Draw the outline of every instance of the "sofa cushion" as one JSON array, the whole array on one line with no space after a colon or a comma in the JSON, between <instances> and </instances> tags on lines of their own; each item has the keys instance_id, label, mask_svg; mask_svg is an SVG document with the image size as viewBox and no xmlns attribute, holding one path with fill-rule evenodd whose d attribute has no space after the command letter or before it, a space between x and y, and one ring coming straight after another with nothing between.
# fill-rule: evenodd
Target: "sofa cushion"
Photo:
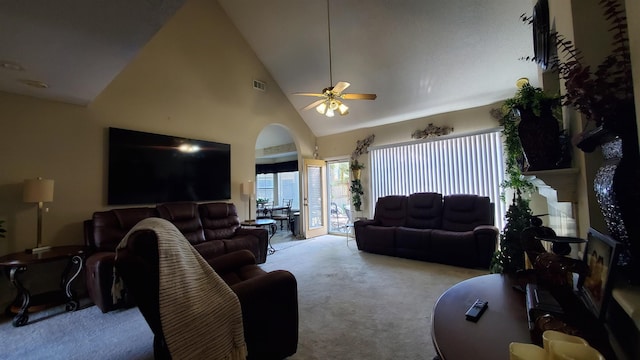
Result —
<instances>
[{"instance_id":1,"label":"sofa cushion","mask_svg":"<svg viewBox=\"0 0 640 360\"><path fill-rule=\"evenodd\" d=\"M493 225L493 215L491 203L489 198L475 195L461 194L463 195L449 195L444 197L442 221L442 229L445 230L462 232L467 231L471 231L476 227L480 225Z\"/></svg>"},{"instance_id":2,"label":"sofa cushion","mask_svg":"<svg viewBox=\"0 0 640 360\"><path fill-rule=\"evenodd\" d=\"M455 232L444 230L434 229L431 234L431 261L458 266L474 267L476 263L477 251L477 246L473 231L459 232Z\"/></svg>"},{"instance_id":3,"label":"sofa cushion","mask_svg":"<svg viewBox=\"0 0 640 360\"><path fill-rule=\"evenodd\" d=\"M406 226L409 227L419 229L439 229L442 225L442 195L438 193L428 192L423 193L416 193L409 195L407 206L407 215Z\"/></svg>"},{"instance_id":4,"label":"sofa cushion","mask_svg":"<svg viewBox=\"0 0 640 360\"><path fill-rule=\"evenodd\" d=\"M361 229L361 237L360 244L363 250L374 253L388 255L395 255L395 236L396 228L394 227L370 225Z\"/></svg>"},{"instance_id":5,"label":"sofa cushion","mask_svg":"<svg viewBox=\"0 0 640 360\"><path fill-rule=\"evenodd\" d=\"M398 227L396 231L396 250L397 256L408 258L428 261L430 259L431 245L431 237L432 229L418 229L406 227Z\"/></svg>"},{"instance_id":6,"label":"sofa cushion","mask_svg":"<svg viewBox=\"0 0 640 360\"><path fill-rule=\"evenodd\" d=\"M407 197L405 196L392 195L379 198L376 203L374 219L379 226L404 226L406 219Z\"/></svg>"},{"instance_id":7,"label":"sofa cushion","mask_svg":"<svg viewBox=\"0 0 640 360\"><path fill-rule=\"evenodd\" d=\"M86 240L87 246L91 247L93 251L115 251L116 247L133 226L137 224L140 220L150 217L158 216L157 212L154 208L146 207L141 207L137 208L115 209L107 211L95 212L92 217L92 234L86 234L90 237Z\"/></svg>"},{"instance_id":8,"label":"sofa cushion","mask_svg":"<svg viewBox=\"0 0 640 360\"><path fill-rule=\"evenodd\" d=\"M203 227L199 215L197 203L189 202L177 202L173 203L157 204L157 209L160 216L174 224L191 244L197 244L205 241Z\"/></svg>"},{"instance_id":9,"label":"sofa cushion","mask_svg":"<svg viewBox=\"0 0 640 360\"><path fill-rule=\"evenodd\" d=\"M228 239L234 236L238 228L240 228L240 224L235 204L230 203L208 203L204 204L200 204L198 208L202 222L204 234L206 240L214 240Z\"/></svg>"}]
</instances>

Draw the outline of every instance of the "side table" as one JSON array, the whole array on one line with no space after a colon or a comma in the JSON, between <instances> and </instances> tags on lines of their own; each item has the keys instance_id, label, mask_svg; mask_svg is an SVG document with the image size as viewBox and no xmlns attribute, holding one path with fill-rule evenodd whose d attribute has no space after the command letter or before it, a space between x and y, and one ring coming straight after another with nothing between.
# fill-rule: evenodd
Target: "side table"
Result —
<instances>
[{"instance_id":1,"label":"side table","mask_svg":"<svg viewBox=\"0 0 640 360\"><path fill-rule=\"evenodd\" d=\"M76 311L80 303L71 287L72 282L76 279L83 267L86 248L82 246L71 245L53 247L45 252L35 253L18 252L0 257L0 265L11 283L17 289L17 295L13 302L4 310L7 315L13 314L12 307L16 305L20 307L12 322L15 327L26 325L29 319L29 306L54 302L66 302L66 311ZM28 267L32 265L52 262L67 259L69 260L61 276L61 290L34 295L31 294L28 289L23 286L19 275L27 271Z\"/></svg>"},{"instance_id":2,"label":"side table","mask_svg":"<svg viewBox=\"0 0 640 360\"><path fill-rule=\"evenodd\" d=\"M268 254L271 255L276 251L271 244L271 238L274 236L277 229L276 221L272 219L258 219L254 220L245 220L239 224L243 227L266 227L270 234L268 238Z\"/></svg>"}]
</instances>

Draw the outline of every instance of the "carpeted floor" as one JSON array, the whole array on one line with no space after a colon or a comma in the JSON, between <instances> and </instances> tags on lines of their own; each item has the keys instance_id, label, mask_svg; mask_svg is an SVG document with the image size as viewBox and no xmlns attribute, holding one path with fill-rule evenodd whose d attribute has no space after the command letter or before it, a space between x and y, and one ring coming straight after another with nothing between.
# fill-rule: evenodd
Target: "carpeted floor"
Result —
<instances>
[{"instance_id":1,"label":"carpeted floor","mask_svg":"<svg viewBox=\"0 0 640 360\"><path fill-rule=\"evenodd\" d=\"M298 281L300 323L298 352L290 360L337 359L431 359L435 354L430 335L432 309L439 295L452 285L467 278L487 273L481 271L364 253L357 250L354 239L331 235L305 240L297 240L280 231L271 239L275 251L263 266L266 270L283 269L291 271ZM32 315L32 323L19 328L13 328L9 318L3 318L0 324L0 359L152 359L152 334L136 308L103 314L93 305L68 314L59 309Z\"/></svg>"}]
</instances>

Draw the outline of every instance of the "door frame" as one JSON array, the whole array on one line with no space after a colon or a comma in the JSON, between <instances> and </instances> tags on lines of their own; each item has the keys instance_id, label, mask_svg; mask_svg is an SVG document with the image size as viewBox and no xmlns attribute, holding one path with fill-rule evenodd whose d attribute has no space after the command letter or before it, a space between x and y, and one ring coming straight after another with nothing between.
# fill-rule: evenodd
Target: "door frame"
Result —
<instances>
[{"instance_id":1,"label":"door frame","mask_svg":"<svg viewBox=\"0 0 640 360\"><path fill-rule=\"evenodd\" d=\"M327 185L326 162L327 161L315 159L303 159L303 177L304 181L302 183L303 195L302 204L304 211L300 213L305 215L302 222L304 229L305 239L327 234L328 225L327 208L328 210L327 199ZM312 213L309 208L309 204L308 183L310 179L308 169L312 167L320 169L320 175L321 190L320 201L321 226L316 226L311 229L309 218Z\"/></svg>"}]
</instances>

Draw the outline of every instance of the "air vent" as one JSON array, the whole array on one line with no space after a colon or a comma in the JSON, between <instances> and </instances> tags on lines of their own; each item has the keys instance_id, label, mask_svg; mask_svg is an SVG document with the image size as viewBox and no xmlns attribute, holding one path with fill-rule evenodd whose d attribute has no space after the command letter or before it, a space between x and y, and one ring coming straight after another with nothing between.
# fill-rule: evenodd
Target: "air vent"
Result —
<instances>
[{"instance_id":1,"label":"air vent","mask_svg":"<svg viewBox=\"0 0 640 360\"><path fill-rule=\"evenodd\" d=\"M253 80L253 87L254 89L262 91L266 91L266 83L262 81L258 80Z\"/></svg>"}]
</instances>

